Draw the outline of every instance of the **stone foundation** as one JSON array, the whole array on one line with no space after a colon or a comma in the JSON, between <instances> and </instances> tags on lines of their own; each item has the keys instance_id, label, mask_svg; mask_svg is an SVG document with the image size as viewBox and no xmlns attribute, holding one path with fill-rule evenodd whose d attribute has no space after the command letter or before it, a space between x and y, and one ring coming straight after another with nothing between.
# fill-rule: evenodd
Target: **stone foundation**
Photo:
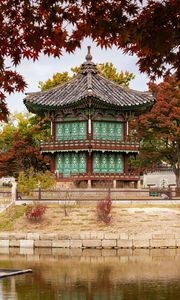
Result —
<instances>
[{"instance_id":1,"label":"stone foundation","mask_svg":"<svg viewBox=\"0 0 180 300\"><path fill-rule=\"evenodd\" d=\"M154 233L142 234L121 234L115 233L93 232L87 232L71 233L61 232L59 233L46 234L44 233L0 233L0 248L18 247L21 248L69 248L74 249L79 248L86 249L84 248L97 249L131 249L146 248L150 249L157 248L180 248L180 234L170 234L160 233L152 234Z\"/></svg>"}]
</instances>

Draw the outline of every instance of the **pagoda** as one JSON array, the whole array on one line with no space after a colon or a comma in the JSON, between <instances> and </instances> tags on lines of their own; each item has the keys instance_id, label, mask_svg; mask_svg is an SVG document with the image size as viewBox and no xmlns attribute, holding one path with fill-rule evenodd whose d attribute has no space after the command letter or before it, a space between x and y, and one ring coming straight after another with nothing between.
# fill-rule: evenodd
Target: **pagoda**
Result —
<instances>
[{"instance_id":1,"label":"pagoda","mask_svg":"<svg viewBox=\"0 0 180 300\"><path fill-rule=\"evenodd\" d=\"M121 187L128 186L131 182L136 186L139 179L139 174L131 173L128 167L128 160L129 156L138 154L139 148L139 144L129 140L128 135L128 120L130 115L135 114L139 114L152 105L154 99L150 93L137 91L123 87L111 81L100 74L96 66L92 61L90 50L88 46L88 53L86 56L86 60L81 66L79 73L74 77L66 82L48 90L34 93L29 93L23 101L30 112L47 115L51 123L51 136L48 142L41 142L41 152L50 157L51 165L51 171L56 174L57 181L72 181L85 184L89 187L101 185L109 183L111 185Z\"/></svg>"}]
</instances>

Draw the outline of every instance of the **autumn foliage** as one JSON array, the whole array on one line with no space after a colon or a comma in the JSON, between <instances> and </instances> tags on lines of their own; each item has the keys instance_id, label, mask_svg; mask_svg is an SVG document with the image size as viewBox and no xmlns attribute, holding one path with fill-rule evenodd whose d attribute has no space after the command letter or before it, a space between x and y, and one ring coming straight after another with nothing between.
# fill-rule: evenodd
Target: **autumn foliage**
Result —
<instances>
[{"instance_id":1,"label":"autumn foliage","mask_svg":"<svg viewBox=\"0 0 180 300\"><path fill-rule=\"evenodd\" d=\"M36 205L30 206L27 207L26 212L25 214L28 220L31 221L41 221L42 217L44 214L47 208L45 205L37 204Z\"/></svg>"},{"instance_id":2,"label":"autumn foliage","mask_svg":"<svg viewBox=\"0 0 180 300\"><path fill-rule=\"evenodd\" d=\"M6 118L7 112L5 100L5 93L9 93L23 91L26 85L23 77L14 70L13 66L18 66L23 58L37 60L40 54L57 57L62 56L62 50L69 52L73 52L76 48L80 46L84 38L89 37L102 47L111 47L114 45L121 49L126 53L137 55L140 71L152 76L159 76L173 69L179 76L180 72L179 61L179 44L180 4L179 0L166 0L162 1L152 0L115 0L111 1L107 0L82 0L80 1L70 0L0 0L0 26L1 30L0 37L0 119Z\"/></svg>"},{"instance_id":3,"label":"autumn foliage","mask_svg":"<svg viewBox=\"0 0 180 300\"><path fill-rule=\"evenodd\" d=\"M110 223L112 218L111 214L112 208L112 201L111 196L109 191L108 194L108 195L106 199L104 200L98 201L96 208L97 213L98 221L102 221L106 224L109 224Z\"/></svg>"},{"instance_id":4,"label":"autumn foliage","mask_svg":"<svg viewBox=\"0 0 180 300\"><path fill-rule=\"evenodd\" d=\"M45 159L44 159L40 152L40 151L37 147L31 146L28 140L26 139L22 140L17 134L14 138L14 141L12 147L5 153L0 152L0 176L12 176L17 177L20 171L24 171L28 168L33 167L37 170L47 170L46 163L49 162Z\"/></svg>"},{"instance_id":5,"label":"autumn foliage","mask_svg":"<svg viewBox=\"0 0 180 300\"><path fill-rule=\"evenodd\" d=\"M158 84L150 83L150 88L156 100L151 110L148 112L134 119L131 123L131 127L136 137L140 142L141 149L139 157L140 161L140 168L143 170L147 169L152 170L160 164L164 163L172 167L176 176L176 181L177 187L180 187L180 87L180 81L174 76L167 76L163 83Z\"/></svg>"}]
</instances>

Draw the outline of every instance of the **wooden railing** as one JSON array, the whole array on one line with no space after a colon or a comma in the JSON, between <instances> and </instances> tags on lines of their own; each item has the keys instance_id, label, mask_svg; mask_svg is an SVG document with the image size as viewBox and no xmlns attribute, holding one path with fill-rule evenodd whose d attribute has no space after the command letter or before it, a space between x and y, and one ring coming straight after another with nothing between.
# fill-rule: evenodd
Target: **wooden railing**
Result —
<instances>
[{"instance_id":1,"label":"wooden railing","mask_svg":"<svg viewBox=\"0 0 180 300\"><path fill-rule=\"evenodd\" d=\"M64 201L76 201L85 204L85 202L91 201L95 202L106 199L108 193L110 192L112 200L119 201L147 201L152 201L156 200L164 202L160 195L151 195L149 188L137 189L132 188L130 189L124 188L118 189L110 188L96 188L86 189L88 188L80 189L79 188L73 189L63 189L44 190L40 188L35 190L31 190L29 194L24 194L17 191L17 201L25 201L23 202L30 201L56 201L60 203ZM176 200L180 199L178 196L178 199L173 189L171 200Z\"/></svg>"},{"instance_id":2,"label":"wooden railing","mask_svg":"<svg viewBox=\"0 0 180 300\"><path fill-rule=\"evenodd\" d=\"M57 180L65 181L72 180L70 181L87 180L119 180L130 181L128 180L134 181L132 180L136 181L140 178L139 174L135 173L130 174L120 173L100 173L86 174L81 173L77 174L68 174L64 175L61 173L57 172L56 175Z\"/></svg>"},{"instance_id":3,"label":"wooden railing","mask_svg":"<svg viewBox=\"0 0 180 300\"><path fill-rule=\"evenodd\" d=\"M42 142L40 143L41 151L60 150L68 149L71 150L82 149L86 150L91 149L104 149L104 150L108 149L115 150L125 150L138 151L139 148L139 144L134 142L126 141L111 140L95 139L80 139L76 140L58 140L46 142Z\"/></svg>"}]
</instances>

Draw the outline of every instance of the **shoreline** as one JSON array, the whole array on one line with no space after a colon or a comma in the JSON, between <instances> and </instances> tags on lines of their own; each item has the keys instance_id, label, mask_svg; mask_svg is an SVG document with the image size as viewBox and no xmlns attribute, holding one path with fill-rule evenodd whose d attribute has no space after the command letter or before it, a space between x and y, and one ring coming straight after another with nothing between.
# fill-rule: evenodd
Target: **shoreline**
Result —
<instances>
[{"instance_id":1,"label":"shoreline","mask_svg":"<svg viewBox=\"0 0 180 300\"><path fill-rule=\"evenodd\" d=\"M121 233L95 232L88 232L70 233L66 232L52 233L41 233L33 232L29 233L11 232L0 232L0 248L21 248L19 249L28 248L32 249L37 248L54 248L85 249L150 249L161 249L168 248L173 249L180 248L180 233L147 233L133 234Z\"/></svg>"}]
</instances>

